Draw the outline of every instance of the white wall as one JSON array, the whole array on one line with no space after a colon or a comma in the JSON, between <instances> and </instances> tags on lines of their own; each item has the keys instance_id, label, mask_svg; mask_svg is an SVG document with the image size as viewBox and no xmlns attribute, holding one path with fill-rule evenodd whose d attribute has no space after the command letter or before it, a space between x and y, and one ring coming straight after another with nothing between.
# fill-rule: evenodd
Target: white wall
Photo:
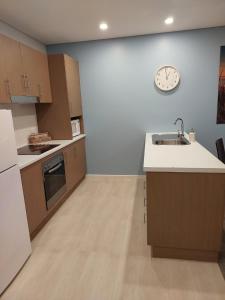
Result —
<instances>
[{"instance_id":1,"label":"white wall","mask_svg":"<svg viewBox=\"0 0 225 300\"><path fill-rule=\"evenodd\" d=\"M15 104L10 105L0 104L0 109L11 109L12 113L15 132L17 147L23 146L24 145L28 143L28 136L32 133L34 133L38 132L38 128L37 123L35 105L33 104L29 104L25 105Z\"/></svg>"},{"instance_id":2,"label":"white wall","mask_svg":"<svg viewBox=\"0 0 225 300\"><path fill-rule=\"evenodd\" d=\"M30 134L34 132L38 132L38 129L36 115L35 104L21 105L15 104L10 105L0 105L0 109L11 109L12 111L15 132L17 145L19 147L27 143L27 139ZM35 40L21 32L4 23L0 20L0 33L10 37L23 43L33 48L37 49L41 51L46 52L46 46L39 42Z\"/></svg>"},{"instance_id":3,"label":"white wall","mask_svg":"<svg viewBox=\"0 0 225 300\"><path fill-rule=\"evenodd\" d=\"M14 124L16 138L16 142L18 147L24 145L28 143L27 139L30 134L38 132L38 131L35 106L34 104L28 105L22 105L14 104L12 108L12 112Z\"/></svg>"},{"instance_id":4,"label":"white wall","mask_svg":"<svg viewBox=\"0 0 225 300\"><path fill-rule=\"evenodd\" d=\"M45 45L38 41L28 36L12 27L5 23L0 20L0 33L10 37L23 43L26 44L26 45L44 52L46 52L46 48Z\"/></svg>"}]
</instances>

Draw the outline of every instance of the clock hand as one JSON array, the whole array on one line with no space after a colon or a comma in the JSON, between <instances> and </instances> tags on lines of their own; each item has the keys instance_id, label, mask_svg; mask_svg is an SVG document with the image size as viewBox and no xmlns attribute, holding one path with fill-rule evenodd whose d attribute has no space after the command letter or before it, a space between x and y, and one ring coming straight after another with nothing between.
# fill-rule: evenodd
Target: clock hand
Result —
<instances>
[{"instance_id":1,"label":"clock hand","mask_svg":"<svg viewBox=\"0 0 225 300\"><path fill-rule=\"evenodd\" d=\"M166 78L167 81L168 79L167 70L166 72L167 68L165 68Z\"/></svg>"}]
</instances>

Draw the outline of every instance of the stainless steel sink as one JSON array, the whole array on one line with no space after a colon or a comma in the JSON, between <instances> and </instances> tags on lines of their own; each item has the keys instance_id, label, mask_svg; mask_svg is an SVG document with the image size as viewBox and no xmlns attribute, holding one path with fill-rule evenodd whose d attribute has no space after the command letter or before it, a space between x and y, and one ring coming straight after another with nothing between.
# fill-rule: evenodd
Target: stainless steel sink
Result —
<instances>
[{"instance_id":1,"label":"stainless steel sink","mask_svg":"<svg viewBox=\"0 0 225 300\"><path fill-rule=\"evenodd\" d=\"M188 145L191 143L184 137L180 137L176 134L156 134L152 135L152 140L153 144L158 145Z\"/></svg>"}]
</instances>

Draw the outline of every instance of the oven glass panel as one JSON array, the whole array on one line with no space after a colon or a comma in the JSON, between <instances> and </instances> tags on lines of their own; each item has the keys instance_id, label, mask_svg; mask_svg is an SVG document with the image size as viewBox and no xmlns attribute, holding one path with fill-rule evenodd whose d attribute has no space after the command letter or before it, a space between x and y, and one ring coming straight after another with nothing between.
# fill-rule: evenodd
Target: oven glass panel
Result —
<instances>
[{"instance_id":1,"label":"oven glass panel","mask_svg":"<svg viewBox=\"0 0 225 300\"><path fill-rule=\"evenodd\" d=\"M47 208L50 208L53 203L65 192L66 188L65 168L64 163L63 154L59 155L61 156L53 157L51 161L49 161L46 163L43 171L44 175L44 182L45 192L46 202Z\"/></svg>"}]
</instances>

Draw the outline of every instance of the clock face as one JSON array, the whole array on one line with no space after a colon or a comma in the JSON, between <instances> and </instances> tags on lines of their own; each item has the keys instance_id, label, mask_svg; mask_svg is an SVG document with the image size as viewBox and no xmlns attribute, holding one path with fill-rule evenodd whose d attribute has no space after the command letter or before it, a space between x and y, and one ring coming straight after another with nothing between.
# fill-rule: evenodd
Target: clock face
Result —
<instances>
[{"instance_id":1,"label":"clock face","mask_svg":"<svg viewBox=\"0 0 225 300\"><path fill-rule=\"evenodd\" d=\"M160 68L159 68L155 76L155 83L158 88L163 91L170 91L174 89L178 86L180 79L180 75L176 68L172 66L164 66Z\"/></svg>"}]
</instances>

